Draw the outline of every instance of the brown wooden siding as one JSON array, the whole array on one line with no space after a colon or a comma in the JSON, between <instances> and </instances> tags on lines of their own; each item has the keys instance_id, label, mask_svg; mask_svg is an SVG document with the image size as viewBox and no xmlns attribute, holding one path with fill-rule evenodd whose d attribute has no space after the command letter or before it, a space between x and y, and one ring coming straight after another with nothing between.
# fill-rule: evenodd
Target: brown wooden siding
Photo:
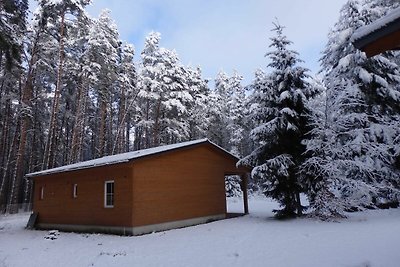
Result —
<instances>
[{"instance_id":1,"label":"brown wooden siding","mask_svg":"<svg viewBox=\"0 0 400 267\"><path fill-rule=\"evenodd\" d=\"M400 30L388 35L383 37L373 42L362 48L362 50L366 53L368 57L371 57L389 50L393 50L398 49L400 48Z\"/></svg>"},{"instance_id":2,"label":"brown wooden siding","mask_svg":"<svg viewBox=\"0 0 400 267\"><path fill-rule=\"evenodd\" d=\"M224 177L226 173L238 172L235 166L236 160L232 157L228 157L223 153L209 145L201 145L187 149L183 149L150 157L135 161L133 171L133 226L139 226L213 215L222 214L226 213L226 205Z\"/></svg>"},{"instance_id":3,"label":"brown wooden siding","mask_svg":"<svg viewBox=\"0 0 400 267\"><path fill-rule=\"evenodd\" d=\"M132 210L132 171L130 165L126 164L115 165L95 168L49 175L35 178L34 207L34 211L39 213L38 219L38 223L59 224L95 225L112 226L131 226ZM107 180L115 180L115 185L114 208L104 208L104 182ZM73 184L78 184L78 193L77 198L73 198ZM44 185L44 199L39 201L40 193L40 189Z\"/></svg>"}]
</instances>

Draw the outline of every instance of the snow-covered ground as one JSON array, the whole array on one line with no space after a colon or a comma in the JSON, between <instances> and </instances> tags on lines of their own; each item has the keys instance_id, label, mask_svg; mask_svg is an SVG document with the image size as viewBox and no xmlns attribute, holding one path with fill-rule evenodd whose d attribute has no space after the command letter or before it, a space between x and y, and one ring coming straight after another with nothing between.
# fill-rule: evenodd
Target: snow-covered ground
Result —
<instances>
[{"instance_id":1,"label":"snow-covered ground","mask_svg":"<svg viewBox=\"0 0 400 267\"><path fill-rule=\"evenodd\" d=\"M125 237L109 235L91 234L60 233L54 240L48 239L49 231L24 230L29 214L0 216L0 266L274 266L301 266L386 267L400 267L400 209L378 210L349 214L349 219L338 222L321 222L310 219L300 219L285 221L278 221L272 218L272 209L277 208L275 203L260 197L249 199L250 215L186 228L161 232L135 237ZM230 211L242 211L242 202L232 199L228 202Z\"/></svg>"}]
</instances>

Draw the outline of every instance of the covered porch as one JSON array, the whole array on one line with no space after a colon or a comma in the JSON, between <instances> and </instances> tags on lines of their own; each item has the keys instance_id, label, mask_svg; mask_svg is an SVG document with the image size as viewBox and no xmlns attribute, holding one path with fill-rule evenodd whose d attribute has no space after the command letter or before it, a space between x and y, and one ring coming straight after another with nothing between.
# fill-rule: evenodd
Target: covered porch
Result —
<instances>
[{"instance_id":1,"label":"covered porch","mask_svg":"<svg viewBox=\"0 0 400 267\"><path fill-rule=\"evenodd\" d=\"M226 178L231 176L235 176L239 178L237 182L239 186L241 192L241 196L236 198L241 200L242 204L242 209L241 211L235 210L229 210L227 201L228 201L227 191L226 193L225 191L225 196L227 205L226 210L226 217L227 219L232 218L243 216L249 213L248 200L248 184L250 177L250 171L247 171L243 172L226 172L225 175L225 180Z\"/></svg>"}]
</instances>

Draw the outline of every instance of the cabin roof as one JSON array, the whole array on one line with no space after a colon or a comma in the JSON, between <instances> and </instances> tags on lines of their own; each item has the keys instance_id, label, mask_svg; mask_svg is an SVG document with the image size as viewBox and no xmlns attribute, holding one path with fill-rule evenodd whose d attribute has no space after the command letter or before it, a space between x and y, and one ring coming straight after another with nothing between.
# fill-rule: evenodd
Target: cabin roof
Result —
<instances>
[{"instance_id":1,"label":"cabin roof","mask_svg":"<svg viewBox=\"0 0 400 267\"><path fill-rule=\"evenodd\" d=\"M134 151L115 155L107 156L95 159L77 163L31 173L27 174L26 177L31 178L38 176L41 176L58 173L78 170L91 168L122 163L141 158L166 152L201 144L207 143L212 145L234 159L239 160L236 156L217 145L206 139L197 140L162 146Z\"/></svg>"},{"instance_id":2,"label":"cabin roof","mask_svg":"<svg viewBox=\"0 0 400 267\"><path fill-rule=\"evenodd\" d=\"M400 6L390 12L386 15L369 24L364 26L357 29L352 36L351 40L357 48L361 49L382 38L393 34L398 31L399 31L400 27Z\"/></svg>"}]
</instances>

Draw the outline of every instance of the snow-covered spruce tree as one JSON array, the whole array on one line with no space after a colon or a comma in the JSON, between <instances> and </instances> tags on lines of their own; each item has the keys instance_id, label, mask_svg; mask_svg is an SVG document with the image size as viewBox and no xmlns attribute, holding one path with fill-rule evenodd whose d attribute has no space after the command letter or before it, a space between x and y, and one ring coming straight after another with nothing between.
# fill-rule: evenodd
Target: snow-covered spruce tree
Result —
<instances>
[{"instance_id":1,"label":"snow-covered spruce tree","mask_svg":"<svg viewBox=\"0 0 400 267\"><path fill-rule=\"evenodd\" d=\"M336 195L335 186L335 181L340 181L341 177L338 173L329 154L332 148L328 144L331 138L335 138L333 133L327 123L326 93L319 96L321 102L311 104L313 111L310 118L311 119L312 129L309 134L309 139L302 141L308 147L305 153L306 159L302 165L299 172L300 176L300 180L306 190L311 209L309 216L319 218L323 220L328 220L345 217L343 213L344 206L340 197Z\"/></svg>"},{"instance_id":2,"label":"snow-covered spruce tree","mask_svg":"<svg viewBox=\"0 0 400 267\"><path fill-rule=\"evenodd\" d=\"M384 14L384 8L371 1L360 2L352 0L345 4L341 11L339 21L329 35L328 43L321 59L326 89L326 109L317 127L312 134L313 138L307 142L308 152L312 155L305 165L308 173L308 195L317 216L328 217L340 214L342 208L350 210L385 205L389 202L398 203L399 195L399 173L394 169L395 139L399 134L399 106L400 94L398 90L400 79L398 65L394 63L393 53L387 53L368 59L364 53L354 48L351 42L351 37L356 29L369 23Z\"/></svg>"},{"instance_id":3,"label":"snow-covered spruce tree","mask_svg":"<svg viewBox=\"0 0 400 267\"><path fill-rule=\"evenodd\" d=\"M229 197L240 197L242 194L242 190L240 186L241 179L240 176L236 175L225 176L225 188L226 196Z\"/></svg>"},{"instance_id":4,"label":"snow-covered spruce tree","mask_svg":"<svg viewBox=\"0 0 400 267\"><path fill-rule=\"evenodd\" d=\"M252 97L258 101L252 105L252 115L257 125L251 132L251 137L257 145L256 149L249 155L240 160L239 165L248 165L254 167L252 174L253 178L261 181L261 186L264 194L277 200L283 209L275 211L278 218L292 217L302 215L302 208L299 194L304 190L299 182L297 173L304 160L303 155L305 148L302 141L309 130L307 118L309 111L307 107L307 101L314 93L312 88L306 80L308 77L306 69L296 65L302 61L298 59L298 53L288 48L291 43L283 33L283 26L274 23L276 36L271 38L273 50L265 55L272 61L267 65L273 71L262 80L257 77L258 84L253 86L257 95Z\"/></svg>"}]
</instances>

